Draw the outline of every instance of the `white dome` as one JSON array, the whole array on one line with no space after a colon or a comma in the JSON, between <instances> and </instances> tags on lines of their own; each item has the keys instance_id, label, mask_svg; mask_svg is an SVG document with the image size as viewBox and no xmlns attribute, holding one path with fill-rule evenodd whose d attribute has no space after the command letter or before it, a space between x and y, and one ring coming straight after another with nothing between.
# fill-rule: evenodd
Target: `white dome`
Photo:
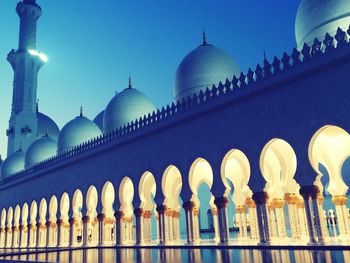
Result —
<instances>
[{"instance_id":1,"label":"white dome","mask_svg":"<svg viewBox=\"0 0 350 263\"><path fill-rule=\"evenodd\" d=\"M62 129L59 135L57 145L57 152L60 153L89 140L96 137L100 136L102 133L98 126L92 121L85 117L81 115L72 120L65 125Z\"/></svg>"},{"instance_id":2,"label":"white dome","mask_svg":"<svg viewBox=\"0 0 350 263\"><path fill-rule=\"evenodd\" d=\"M51 118L44 114L40 112L37 112L38 124L38 137L45 136L47 130L50 135L50 137L56 141L57 141L58 136L60 131L58 126L57 125Z\"/></svg>"},{"instance_id":3,"label":"white dome","mask_svg":"<svg viewBox=\"0 0 350 263\"><path fill-rule=\"evenodd\" d=\"M35 164L45 160L55 155L57 151L57 145L56 141L46 134L46 135L39 138L30 145L26 153L25 158L25 167L26 169L30 167Z\"/></svg>"},{"instance_id":4,"label":"white dome","mask_svg":"<svg viewBox=\"0 0 350 263\"><path fill-rule=\"evenodd\" d=\"M102 111L95 117L93 121L94 121L94 124L95 122L102 131L103 129L103 120L104 110Z\"/></svg>"},{"instance_id":5,"label":"white dome","mask_svg":"<svg viewBox=\"0 0 350 263\"><path fill-rule=\"evenodd\" d=\"M313 44L315 37L322 42L327 32L332 36L335 35L338 27L342 28L345 32L349 28L350 22L350 4L349 0L302 0L299 6L295 23L295 35L298 46L300 49L305 42L310 45Z\"/></svg>"},{"instance_id":6,"label":"white dome","mask_svg":"<svg viewBox=\"0 0 350 263\"><path fill-rule=\"evenodd\" d=\"M207 44L204 39L203 45L201 45L188 54L181 62L177 69L175 82L174 95L174 100L176 101L189 96L193 96L194 93L199 93L202 89L204 92L207 87L211 88L214 85L218 85L220 81L224 82L228 79L231 80L234 75L240 75L240 69L230 55L223 50L212 45Z\"/></svg>"},{"instance_id":7,"label":"white dome","mask_svg":"<svg viewBox=\"0 0 350 263\"><path fill-rule=\"evenodd\" d=\"M24 170L25 157L25 153L21 149L11 154L3 163L1 167L1 178L3 179L8 177L23 170Z\"/></svg>"},{"instance_id":8,"label":"white dome","mask_svg":"<svg viewBox=\"0 0 350 263\"><path fill-rule=\"evenodd\" d=\"M103 123L104 131L108 131L116 129L121 127L126 124L139 118L149 114L156 110L156 108L152 102L141 92L129 86L129 88L125 89L121 92L115 95L108 104L104 112Z\"/></svg>"}]
</instances>

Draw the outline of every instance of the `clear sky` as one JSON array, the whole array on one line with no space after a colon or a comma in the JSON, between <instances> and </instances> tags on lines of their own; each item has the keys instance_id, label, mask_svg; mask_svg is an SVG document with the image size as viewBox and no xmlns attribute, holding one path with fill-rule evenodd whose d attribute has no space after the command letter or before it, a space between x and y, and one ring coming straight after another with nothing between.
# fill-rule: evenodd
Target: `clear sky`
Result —
<instances>
[{"instance_id":1,"label":"clear sky","mask_svg":"<svg viewBox=\"0 0 350 263\"><path fill-rule=\"evenodd\" d=\"M79 107L83 105L85 115L92 119L104 108L115 92L127 87L129 73L132 77L133 86L149 96L156 106L160 107L172 101L175 71L182 58L201 43L203 27L207 33L208 42L224 49L231 55L244 71L262 61L264 50L270 59L275 55L280 56L285 51L290 52L295 45L294 22L299 0L167 0L161 1L139 0L37 0L44 12L38 23L37 49L47 54L49 60L39 73L38 84L38 97L40 101L40 111L48 115L56 121L60 128L67 122L79 114ZM11 106L13 73L11 67L6 60L7 53L18 45L18 36L19 20L14 8L19 0L1 0L0 19L0 153L6 157L7 138L6 134Z\"/></svg>"}]
</instances>

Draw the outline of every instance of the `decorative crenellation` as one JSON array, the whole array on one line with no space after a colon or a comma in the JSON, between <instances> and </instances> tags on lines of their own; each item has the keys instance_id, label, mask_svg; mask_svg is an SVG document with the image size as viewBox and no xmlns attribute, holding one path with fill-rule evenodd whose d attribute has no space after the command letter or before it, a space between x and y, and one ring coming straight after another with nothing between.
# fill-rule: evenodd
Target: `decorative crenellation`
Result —
<instances>
[{"instance_id":1,"label":"decorative crenellation","mask_svg":"<svg viewBox=\"0 0 350 263\"><path fill-rule=\"evenodd\" d=\"M334 37L327 33L324 40L322 42L315 38L312 47L305 43L301 51L294 47L290 55L285 51L280 60L276 55L270 63L265 57L262 65L257 64L254 71L250 67L245 75L242 71L239 76L234 75L231 80L227 80L211 87L207 87L205 91L201 91L181 100L176 101L131 122L115 130L106 132L102 135L98 136L72 148L33 165L27 169L17 174L29 174L36 170L68 159L111 142L115 141L151 125L155 125L196 107L199 105L205 104L220 97L230 96L231 93L241 92L238 90L247 88L251 85L279 74L304 63L316 57L323 56L350 45L349 41L350 35L350 28L345 32L339 27ZM10 180L15 177L10 177L2 181L4 182Z\"/></svg>"}]
</instances>

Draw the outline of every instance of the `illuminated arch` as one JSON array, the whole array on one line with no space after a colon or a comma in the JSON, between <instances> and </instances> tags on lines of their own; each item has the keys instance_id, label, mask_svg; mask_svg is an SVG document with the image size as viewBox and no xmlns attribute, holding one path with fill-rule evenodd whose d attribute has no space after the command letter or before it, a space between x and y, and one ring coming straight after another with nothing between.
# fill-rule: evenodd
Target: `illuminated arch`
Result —
<instances>
[{"instance_id":1,"label":"illuminated arch","mask_svg":"<svg viewBox=\"0 0 350 263\"><path fill-rule=\"evenodd\" d=\"M233 202L237 205L243 205L246 199L247 198L251 198L252 192L249 187L248 184L250 177L250 166L249 161L245 154L241 151L236 149L231 149L225 156L222 162L221 167L221 178L225 185L227 190L231 190L227 180L231 181L234 187Z\"/></svg>"},{"instance_id":2,"label":"illuminated arch","mask_svg":"<svg viewBox=\"0 0 350 263\"><path fill-rule=\"evenodd\" d=\"M125 216L133 216L133 209L132 202L134 194L134 187L132 181L129 177L124 177L119 187L119 197L120 203L121 205L120 210L123 211Z\"/></svg>"},{"instance_id":3,"label":"illuminated arch","mask_svg":"<svg viewBox=\"0 0 350 263\"><path fill-rule=\"evenodd\" d=\"M30 223L35 225L36 224L37 210L37 204L35 200L33 201L32 202L30 208Z\"/></svg>"},{"instance_id":4,"label":"illuminated arch","mask_svg":"<svg viewBox=\"0 0 350 263\"><path fill-rule=\"evenodd\" d=\"M204 183L208 185L210 189L211 189L213 182L213 172L211 166L208 161L202 158L197 158L192 164L190 169L189 176L189 182L190 188L193 194L197 194L198 188L202 183Z\"/></svg>"},{"instance_id":5,"label":"illuminated arch","mask_svg":"<svg viewBox=\"0 0 350 263\"><path fill-rule=\"evenodd\" d=\"M82 216L83 197L82 193L80 189L77 189L74 193L72 200L72 206L73 214L73 218L81 218Z\"/></svg>"},{"instance_id":6,"label":"illuminated arch","mask_svg":"<svg viewBox=\"0 0 350 263\"><path fill-rule=\"evenodd\" d=\"M57 198L55 195L53 195L50 200L49 207L49 221L54 222L56 222L57 218L58 203Z\"/></svg>"},{"instance_id":7,"label":"illuminated arch","mask_svg":"<svg viewBox=\"0 0 350 263\"><path fill-rule=\"evenodd\" d=\"M139 188L138 190L141 202L141 208L142 208L147 211L151 211L154 207L154 203L153 198L155 197L156 193L156 184L155 179L152 173L147 171L146 170L141 177L139 184Z\"/></svg>"},{"instance_id":8,"label":"illuminated arch","mask_svg":"<svg viewBox=\"0 0 350 263\"><path fill-rule=\"evenodd\" d=\"M260 169L265 180L266 180L266 184L264 189L269 195L272 199L276 198L283 199L285 193L298 193L300 187L294 179L295 171L296 173L297 163L296 155L290 144L284 140L278 138L274 138L267 143L264 147L261 153L260 158Z\"/></svg>"},{"instance_id":9,"label":"illuminated arch","mask_svg":"<svg viewBox=\"0 0 350 263\"><path fill-rule=\"evenodd\" d=\"M115 199L115 192L113 184L109 181L107 181L104 185L102 190L101 199L103 210L102 212L109 218L113 218L114 216L114 211L113 206Z\"/></svg>"},{"instance_id":10,"label":"illuminated arch","mask_svg":"<svg viewBox=\"0 0 350 263\"><path fill-rule=\"evenodd\" d=\"M179 201L178 203L180 193L182 188L182 178L181 174L179 170L176 166L172 165L169 165L165 170L162 177L162 191L165 198L164 203L167 207L174 209L179 209Z\"/></svg>"},{"instance_id":11,"label":"illuminated arch","mask_svg":"<svg viewBox=\"0 0 350 263\"><path fill-rule=\"evenodd\" d=\"M327 170L329 177L329 183L326 190L333 196L341 195L345 195L348 189L348 187L344 181L341 173L344 162L350 155L350 135L346 131L339 127L331 125L325 125L316 132L309 143L308 154L309 160L314 170L318 173L317 180L323 175L319 169L319 164L322 164Z\"/></svg>"}]
</instances>

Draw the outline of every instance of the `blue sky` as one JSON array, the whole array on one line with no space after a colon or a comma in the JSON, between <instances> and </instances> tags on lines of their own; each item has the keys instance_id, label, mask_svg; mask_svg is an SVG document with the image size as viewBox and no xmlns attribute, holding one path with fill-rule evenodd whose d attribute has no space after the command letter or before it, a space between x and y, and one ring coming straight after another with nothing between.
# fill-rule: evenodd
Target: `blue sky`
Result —
<instances>
[{"instance_id":1,"label":"blue sky","mask_svg":"<svg viewBox=\"0 0 350 263\"><path fill-rule=\"evenodd\" d=\"M224 49L231 55L244 71L262 61L264 50L270 59L275 55L280 56L285 51L289 51L295 46L294 23L299 0L280 1L276 0L219 0L166 0L162 1L130 0L64 0L58 1L38 0L44 12L38 23L37 42L37 49L47 54L49 60L39 73L38 84L38 97L40 101L40 110L54 119L60 127L79 114L79 107L83 105L85 115L92 119L104 108L115 92L127 87L129 73L133 78L133 86L143 92L159 107L172 101L175 71L182 58L201 43L203 27L207 33L208 42ZM0 20L0 153L6 157L7 138L6 133L11 107L13 72L6 59L7 53L13 48L17 48L19 20L15 11L17 0L1 0Z\"/></svg>"}]
</instances>

